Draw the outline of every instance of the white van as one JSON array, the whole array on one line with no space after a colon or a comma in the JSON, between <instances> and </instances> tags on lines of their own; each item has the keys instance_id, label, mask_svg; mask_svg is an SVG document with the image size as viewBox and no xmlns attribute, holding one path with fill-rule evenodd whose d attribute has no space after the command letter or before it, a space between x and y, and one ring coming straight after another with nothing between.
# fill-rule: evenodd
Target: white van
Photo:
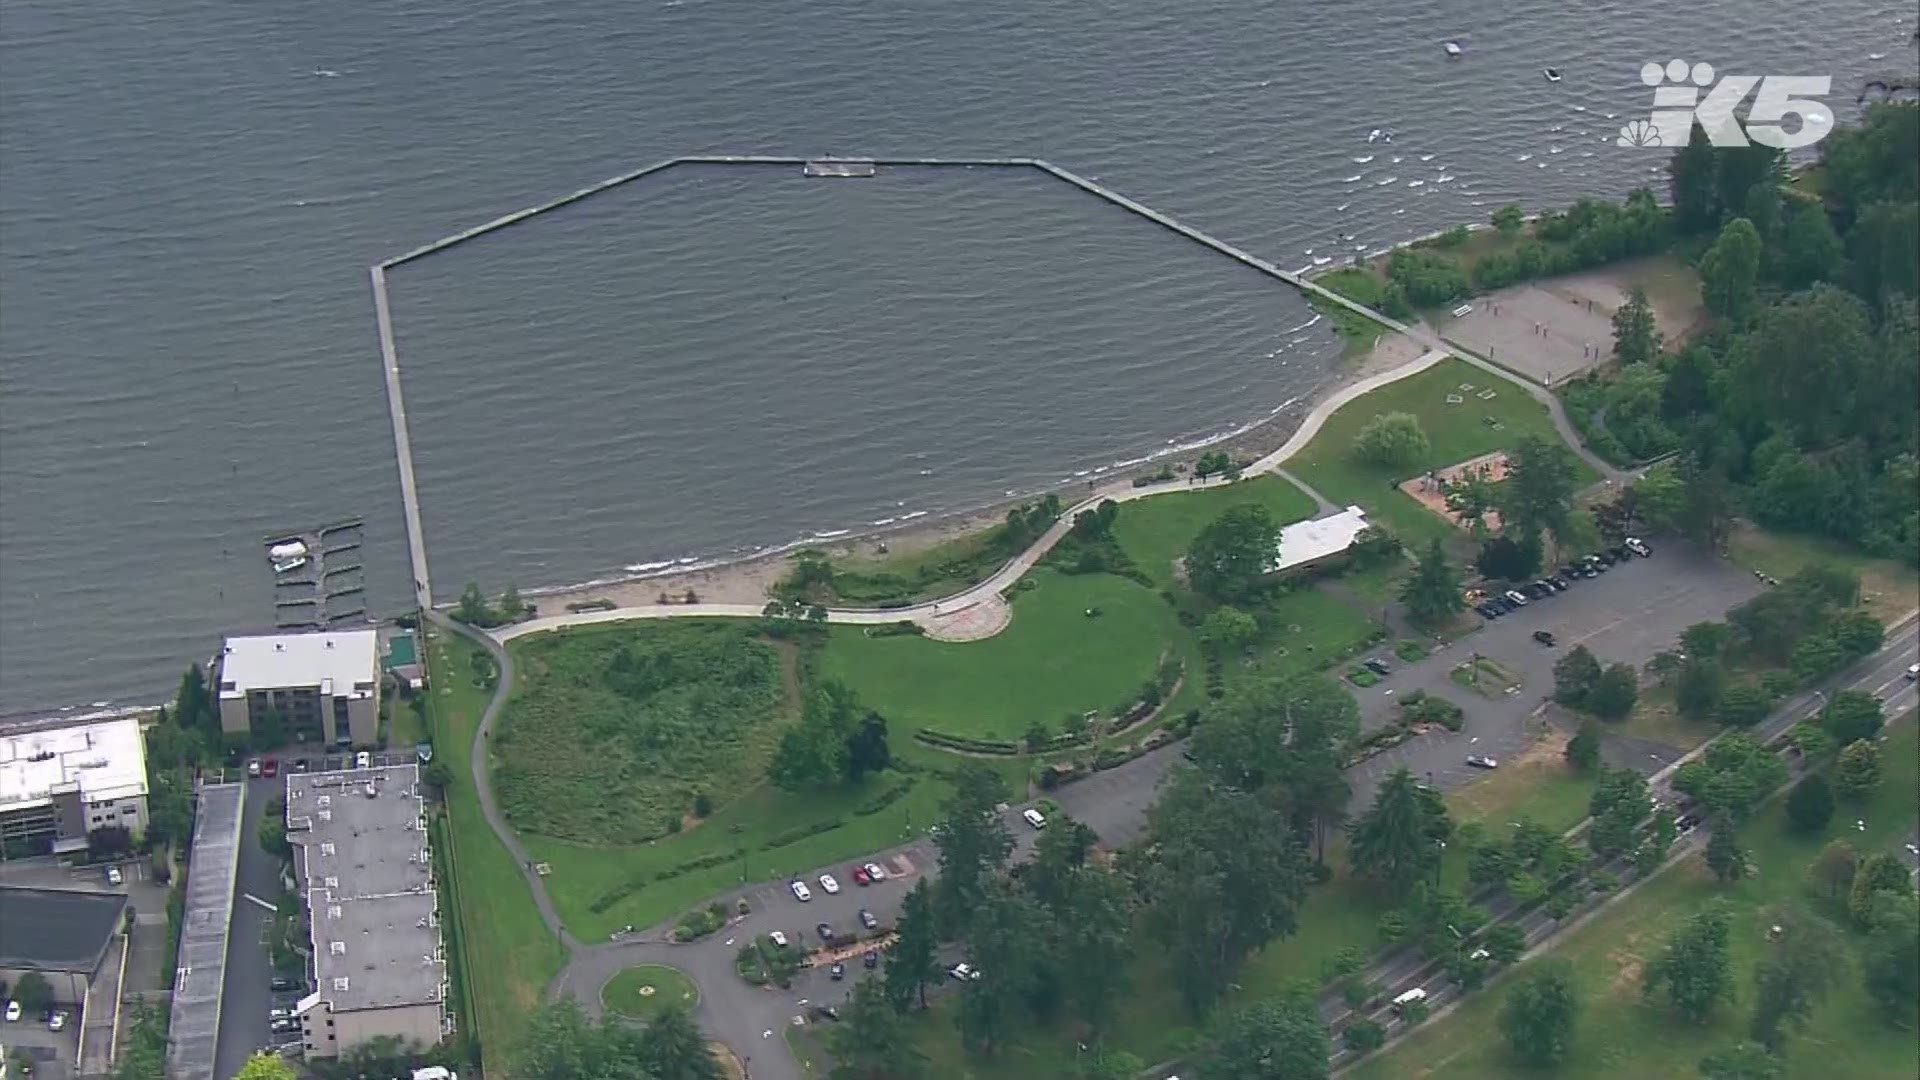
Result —
<instances>
[{"instance_id":1,"label":"white van","mask_svg":"<svg viewBox=\"0 0 1920 1080\"><path fill-rule=\"evenodd\" d=\"M1037 809L1029 808L1023 810L1021 816L1031 827L1037 830L1042 829L1046 826L1046 819Z\"/></svg>"},{"instance_id":2,"label":"white van","mask_svg":"<svg viewBox=\"0 0 1920 1080\"><path fill-rule=\"evenodd\" d=\"M371 767L372 761L370 752L366 751L359 751L356 756L356 762L355 767L359 769L366 769Z\"/></svg>"},{"instance_id":3,"label":"white van","mask_svg":"<svg viewBox=\"0 0 1920 1080\"><path fill-rule=\"evenodd\" d=\"M1423 988L1414 988L1394 998L1391 1003L1396 1012L1404 1011L1407 1006L1425 1001L1428 995Z\"/></svg>"}]
</instances>

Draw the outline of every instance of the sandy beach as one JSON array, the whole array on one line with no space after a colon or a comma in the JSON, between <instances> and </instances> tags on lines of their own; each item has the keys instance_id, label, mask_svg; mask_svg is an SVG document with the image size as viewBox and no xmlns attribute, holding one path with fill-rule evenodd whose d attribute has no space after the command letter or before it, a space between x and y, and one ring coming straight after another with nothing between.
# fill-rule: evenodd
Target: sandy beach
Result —
<instances>
[{"instance_id":1,"label":"sandy beach","mask_svg":"<svg viewBox=\"0 0 1920 1080\"><path fill-rule=\"evenodd\" d=\"M619 608L686 602L689 590L700 603L763 604L799 548L705 567L588 586L528 591L538 617L566 614L571 604L606 601ZM1239 459L1252 460L1283 446L1313 406L1348 385L1417 358L1426 350L1417 342L1398 334L1385 333L1369 354L1344 362L1326 377L1311 395L1296 402L1285 413L1239 434L1210 445L1207 450L1226 450ZM918 522L911 526L807 545L804 550L820 551L835 559L912 553L1000 523L1010 507L1033 497L1017 500L1004 500L966 512ZM1102 477L1103 484L1128 475L1149 475L1165 463L1184 473L1203 451L1198 449L1123 473ZM1085 488L1077 482L1052 489L1064 499Z\"/></svg>"}]
</instances>

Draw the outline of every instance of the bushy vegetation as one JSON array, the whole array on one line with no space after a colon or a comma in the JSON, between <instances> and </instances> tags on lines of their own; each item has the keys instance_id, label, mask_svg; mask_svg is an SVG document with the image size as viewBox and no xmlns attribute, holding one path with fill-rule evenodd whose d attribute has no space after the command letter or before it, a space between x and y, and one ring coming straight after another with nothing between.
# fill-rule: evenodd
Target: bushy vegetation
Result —
<instances>
[{"instance_id":1,"label":"bushy vegetation","mask_svg":"<svg viewBox=\"0 0 1920 1080\"><path fill-rule=\"evenodd\" d=\"M803 552L796 556L791 571L771 590L781 600L810 604L837 604L885 607L904 606L970 585L989 576L1003 564L1030 546L1061 516L1062 506L1058 496L1050 495L1009 510L1003 523L977 536L964 537L924 553L879 561L837 565L818 552Z\"/></svg>"},{"instance_id":2,"label":"bushy vegetation","mask_svg":"<svg viewBox=\"0 0 1920 1080\"><path fill-rule=\"evenodd\" d=\"M778 647L756 637L750 624L674 620L533 636L513 643L523 674L495 735L497 791L509 819L522 831L588 843L632 844L676 830L699 796L741 792L744 779L762 776L795 703L787 700Z\"/></svg>"}]
</instances>

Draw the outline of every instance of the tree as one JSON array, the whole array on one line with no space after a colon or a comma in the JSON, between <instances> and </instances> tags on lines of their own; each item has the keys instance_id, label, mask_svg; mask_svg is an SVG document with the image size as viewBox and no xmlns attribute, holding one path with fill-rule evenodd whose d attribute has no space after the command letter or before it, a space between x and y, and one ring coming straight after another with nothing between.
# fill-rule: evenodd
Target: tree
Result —
<instances>
[{"instance_id":1,"label":"tree","mask_svg":"<svg viewBox=\"0 0 1920 1080\"><path fill-rule=\"evenodd\" d=\"M1786 809L1789 824L1795 831L1810 835L1816 835L1824 831L1834 812L1834 800L1832 791L1825 778L1816 773L1803 780L1792 789L1787 800Z\"/></svg>"},{"instance_id":2,"label":"tree","mask_svg":"<svg viewBox=\"0 0 1920 1080\"><path fill-rule=\"evenodd\" d=\"M503 592L499 605L501 615L507 621L515 621L527 614L531 606L523 599L516 586L510 583Z\"/></svg>"},{"instance_id":3,"label":"tree","mask_svg":"<svg viewBox=\"0 0 1920 1080\"><path fill-rule=\"evenodd\" d=\"M1504 966L1515 962L1526 952L1526 938L1524 929L1512 921L1505 921L1488 928L1482 939L1482 946L1487 949L1490 958L1494 963Z\"/></svg>"},{"instance_id":4,"label":"tree","mask_svg":"<svg viewBox=\"0 0 1920 1080\"><path fill-rule=\"evenodd\" d=\"M1832 695L1821 716L1822 725L1842 749L1843 757L1846 748L1856 741L1868 739L1877 734L1885 719L1880 702L1870 694L1857 690L1842 690Z\"/></svg>"},{"instance_id":5,"label":"tree","mask_svg":"<svg viewBox=\"0 0 1920 1080\"><path fill-rule=\"evenodd\" d=\"M1513 581L1532 577L1541 567L1544 555L1543 546L1538 536L1519 537L1501 536L1490 539L1483 543L1476 558L1476 566L1487 577Z\"/></svg>"},{"instance_id":6,"label":"tree","mask_svg":"<svg viewBox=\"0 0 1920 1080\"><path fill-rule=\"evenodd\" d=\"M1243 962L1256 949L1295 930L1297 909L1311 877L1309 860L1284 817L1251 794L1212 783L1200 769L1176 772L1149 813L1147 839L1137 877L1146 905L1146 928L1183 961L1174 968L1174 980L1191 1013L1202 1014L1227 988Z\"/></svg>"},{"instance_id":7,"label":"tree","mask_svg":"<svg viewBox=\"0 0 1920 1080\"><path fill-rule=\"evenodd\" d=\"M1685 510L1678 524L1684 534L1711 552L1723 552L1730 533L1735 510L1734 496L1725 471L1716 465L1703 464L1693 455L1688 455L1682 462L1681 476L1685 493Z\"/></svg>"},{"instance_id":8,"label":"tree","mask_svg":"<svg viewBox=\"0 0 1920 1080\"><path fill-rule=\"evenodd\" d=\"M1821 281L1838 282L1843 279L1845 252L1840 238L1833 228L1825 208L1817 203L1802 206L1790 215L1778 254L1777 272L1783 284L1790 289L1803 289Z\"/></svg>"},{"instance_id":9,"label":"tree","mask_svg":"<svg viewBox=\"0 0 1920 1080\"><path fill-rule=\"evenodd\" d=\"M472 626L486 627L494 624L494 614L477 582L468 582L453 613L454 619Z\"/></svg>"},{"instance_id":10,"label":"tree","mask_svg":"<svg viewBox=\"0 0 1920 1080\"><path fill-rule=\"evenodd\" d=\"M1836 839L1827 844L1807 869L1808 886L1817 894L1831 901L1839 901L1848 895L1859 866L1859 854L1850 843L1842 839Z\"/></svg>"},{"instance_id":11,"label":"tree","mask_svg":"<svg viewBox=\"0 0 1920 1080\"><path fill-rule=\"evenodd\" d=\"M1134 946L1133 922L1134 896L1130 883L1119 875L1099 866L1084 865L1070 875L1064 895L1051 908L1049 955L1063 982L1063 996L1074 1016L1095 1033L1104 1030L1128 985L1127 973Z\"/></svg>"},{"instance_id":12,"label":"tree","mask_svg":"<svg viewBox=\"0 0 1920 1080\"><path fill-rule=\"evenodd\" d=\"M664 1080L722 1080L723 1071L705 1036L693 1019L690 1010L683 1004L676 1002L667 1005L655 1014L638 1037L638 1054L646 1075Z\"/></svg>"},{"instance_id":13,"label":"tree","mask_svg":"<svg viewBox=\"0 0 1920 1080\"><path fill-rule=\"evenodd\" d=\"M1353 448L1355 456L1364 462L1392 469L1412 469L1431 455L1430 440L1416 417L1409 413L1396 411L1373 416L1361 429L1354 439Z\"/></svg>"},{"instance_id":14,"label":"tree","mask_svg":"<svg viewBox=\"0 0 1920 1080\"><path fill-rule=\"evenodd\" d=\"M886 954L886 963L882 981L887 999L896 1010L904 1012L916 999L920 1008L926 1008L926 988L939 979L938 946L939 942L932 899L927 880L923 875L905 898L900 916L896 923L896 941Z\"/></svg>"},{"instance_id":15,"label":"tree","mask_svg":"<svg viewBox=\"0 0 1920 1080\"><path fill-rule=\"evenodd\" d=\"M596 1080L654 1080L645 1068L638 1036L616 1020L604 1017L598 1024L588 1019L571 997L543 1005L534 1011L512 1061L511 1074L518 1080L576 1080L581 1077L592 1077Z\"/></svg>"},{"instance_id":16,"label":"tree","mask_svg":"<svg viewBox=\"0 0 1920 1080\"><path fill-rule=\"evenodd\" d=\"M891 763L886 720L879 713L869 711L847 740L846 783L857 784L867 775L885 770Z\"/></svg>"},{"instance_id":17,"label":"tree","mask_svg":"<svg viewBox=\"0 0 1920 1080\"><path fill-rule=\"evenodd\" d=\"M1739 845L1733 820L1729 816L1723 815L1715 819L1706 854L1706 862L1718 880L1724 883L1737 880L1745 876L1747 869L1747 854Z\"/></svg>"},{"instance_id":18,"label":"tree","mask_svg":"<svg viewBox=\"0 0 1920 1080\"><path fill-rule=\"evenodd\" d=\"M1674 226L1682 233L1700 232L1712 227L1718 221L1719 207L1717 191L1718 165L1714 149L1703 128L1697 122L1691 126L1688 143L1676 149L1668 161L1669 189L1673 207Z\"/></svg>"},{"instance_id":19,"label":"tree","mask_svg":"<svg viewBox=\"0 0 1920 1080\"><path fill-rule=\"evenodd\" d=\"M1760 235L1752 222L1744 218L1735 218L1724 226L1717 240L1702 258L1699 267L1704 303L1710 312L1722 318L1738 321L1754 307L1762 244Z\"/></svg>"},{"instance_id":20,"label":"tree","mask_svg":"<svg viewBox=\"0 0 1920 1080\"><path fill-rule=\"evenodd\" d=\"M1207 616L1202 622L1199 632L1201 640L1218 655L1231 655L1243 652L1257 639L1259 632L1258 622L1252 615L1231 606L1221 606Z\"/></svg>"},{"instance_id":21,"label":"tree","mask_svg":"<svg viewBox=\"0 0 1920 1080\"><path fill-rule=\"evenodd\" d=\"M1304 674L1280 678L1263 676L1240 681L1210 712L1192 740L1192 755L1201 768L1221 783L1255 795L1288 818L1290 826L1302 831L1312 828L1316 853L1324 849L1324 831L1342 820L1351 793L1343 772L1347 745L1359 732L1359 710L1350 693L1320 675Z\"/></svg>"},{"instance_id":22,"label":"tree","mask_svg":"<svg viewBox=\"0 0 1920 1080\"><path fill-rule=\"evenodd\" d=\"M967 926L984 895L989 878L1003 868L1014 841L994 809L1004 798L1004 787L998 775L984 765L970 763L958 767L953 774L954 789L942 806L943 814L936 837L941 870L934 887L934 904L938 925L951 937Z\"/></svg>"},{"instance_id":23,"label":"tree","mask_svg":"<svg viewBox=\"0 0 1920 1080\"><path fill-rule=\"evenodd\" d=\"M1825 447L1845 437L1867 410L1885 405L1861 400L1860 389L1875 351L1870 313L1856 296L1831 286L1821 285L1763 309L1750 332L1735 341L1726 375L1726 396L1737 411L1775 423L1797 449Z\"/></svg>"},{"instance_id":24,"label":"tree","mask_svg":"<svg viewBox=\"0 0 1920 1080\"><path fill-rule=\"evenodd\" d=\"M1833 784L1840 797L1850 802L1865 802L1879 783L1881 767L1879 745L1870 739L1862 739L1849 744L1841 754L1833 770Z\"/></svg>"},{"instance_id":25,"label":"tree","mask_svg":"<svg viewBox=\"0 0 1920 1080\"><path fill-rule=\"evenodd\" d=\"M1386 1037L1384 1025L1368 1017L1358 1017L1351 1020L1342 1033L1342 1041L1346 1048L1357 1055L1371 1052L1384 1044Z\"/></svg>"},{"instance_id":26,"label":"tree","mask_svg":"<svg viewBox=\"0 0 1920 1080\"><path fill-rule=\"evenodd\" d=\"M1653 309L1643 289L1635 285L1630 291L1626 302L1615 311L1612 321L1615 342L1614 355L1622 364L1640 364L1650 362L1660 354L1662 337L1656 326Z\"/></svg>"},{"instance_id":27,"label":"tree","mask_svg":"<svg viewBox=\"0 0 1920 1080\"><path fill-rule=\"evenodd\" d=\"M1523 209L1515 204L1507 204L1495 210L1491 216L1491 223L1504 236L1511 237L1519 233L1525 223L1525 215Z\"/></svg>"},{"instance_id":28,"label":"tree","mask_svg":"<svg viewBox=\"0 0 1920 1080\"><path fill-rule=\"evenodd\" d=\"M1868 857L1861 862L1850 889L1849 898L1849 914L1855 923L1863 927L1871 927L1880 913L1880 894L1889 893L1904 897L1911 895L1906 866L1892 853L1880 853Z\"/></svg>"},{"instance_id":29,"label":"tree","mask_svg":"<svg viewBox=\"0 0 1920 1080\"><path fill-rule=\"evenodd\" d=\"M1681 668L1675 684L1676 707L1683 715L1700 718L1715 714L1724 690L1724 673L1719 661L1710 659L1688 658Z\"/></svg>"},{"instance_id":30,"label":"tree","mask_svg":"<svg viewBox=\"0 0 1920 1080\"><path fill-rule=\"evenodd\" d=\"M1230 600L1245 594L1279 557L1279 529L1264 506L1248 504L1230 508L1201 530L1190 546L1185 563L1188 579L1196 591L1218 600Z\"/></svg>"},{"instance_id":31,"label":"tree","mask_svg":"<svg viewBox=\"0 0 1920 1080\"><path fill-rule=\"evenodd\" d=\"M1704 1023L1718 1003L1733 998L1733 988L1729 955L1729 918L1725 908L1715 905L1691 917L1670 936L1661 955L1646 967L1642 993L1648 997L1663 993L1670 1006L1683 1017L1696 1024Z\"/></svg>"},{"instance_id":32,"label":"tree","mask_svg":"<svg viewBox=\"0 0 1920 1080\"><path fill-rule=\"evenodd\" d=\"M1756 681L1740 681L1724 687L1716 711L1717 718L1728 727L1749 728L1766 717L1772 705L1769 697Z\"/></svg>"},{"instance_id":33,"label":"tree","mask_svg":"<svg viewBox=\"0 0 1920 1080\"><path fill-rule=\"evenodd\" d=\"M1607 667L1587 694L1585 704L1589 711L1604 719L1622 719L1630 713L1637 699L1637 675L1631 665L1617 662Z\"/></svg>"},{"instance_id":34,"label":"tree","mask_svg":"<svg viewBox=\"0 0 1920 1080\"><path fill-rule=\"evenodd\" d=\"M1330 1045L1327 1030L1311 1000L1299 994L1285 994L1276 999L1260 1002L1239 1010L1217 1025L1199 1059L1199 1073L1211 1080L1322 1080L1329 1075Z\"/></svg>"},{"instance_id":35,"label":"tree","mask_svg":"<svg viewBox=\"0 0 1920 1080\"><path fill-rule=\"evenodd\" d=\"M1414 883L1426 879L1438 868L1441 854L1439 844L1451 827L1443 803L1422 789L1404 767L1388 777L1375 796L1374 804L1354 823L1348 855L1356 872L1378 881L1399 895L1406 893Z\"/></svg>"},{"instance_id":36,"label":"tree","mask_svg":"<svg viewBox=\"0 0 1920 1080\"><path fill-rule=\"evenodd\" d=\"M1466 607L1459 572L1446 560L1440 539L1434 537L1401 590L1401 599L1407 605L1409 616L1418 624L1429 627L1440 626Z\"/></svg>"},{"instance_id":37,"label":"tree","mask_svg":"<svg viewBox=\"0 0 1920 1080\"><path fill-rule=\"evenodd\" d=\"M885 768L891 763L886 721L879 714L864 710L854 692L838 679L827 679L805 696L800 722L786 727L769 767L769 779L782 790L797 791L857 783L867 775Z\"/></svg>"},{"instance_id":38,"label":"tree","mask_svg":"<svg viewBox=\"0 0 1920 1080\"><path fill-rule=\"evenodd\" d=\"M1815 763L1825 760L1837 748L1831 736L1815 721L1803 720L1796 723L1788 734L1794 746L1808 763Z\"/></svg>"},{"instance_id":39,"label":"tree","mask_svg":"<svg viewBox=\"0 0 1920 1080\"><path fill-rule=\"evenodd\" d=\"M1910 902L1892 907L1872 931L1862 954L1862 977L1867 994L1881 1006L1890 1020L1909 1022L1920 999L1920 908Z\"/></svg>"},{"instance_id":40,"label":"tree","mask_svg":"<svg viewBox=\"0 0 1920 1080\"><path fill-rule=\"evenodd\" d=\"M235 1076L235 1080L296 1080L296 1073L288 1062L276 1054L258 1053L249 1058Z\"/></svg>"},{"instance_id":41,"label":"tree","mask_svg":"<svg viewBox=\"0 0 1920 1080\"><path fill-rule=\"evenodd\" d=\"M1784 1063L1757 1044L1743 1042L1706 1056L1698 1064L1704 1080L1783 1080L1786 1074Z\"/></svg>"},{"instance_id":42,"label":"tree","mask_svg":"<svg viewBox=\"0 0 1920 1080\"><path fill-rule=\"evenodd\" d=\"M1591 772L1599 765L1601 758L1601 743L1598 728L1590 722L1582 725L1580 729L1569 741L1565 751L1565 757L1571 767L1583 772Z\"/></svg>"},{"instance_id":43,"label":"tree","mask_svg":"<svg viewBox=\"0 0 1920 1080\"><path fill-rule=\"evenodd\" d=\"M1597 855L1610 856L1626 851L1634 841L1638 825L1648 817L1649 799L1646 780L1631 769L1603 769L1590 801L1589 815L1592 819L1588 837L1591 848Z\"/></svg>"},{"instance_id":44,"label":"tree","mask_svg":"<svg viewBox=\"0 0 1920 1080\"><path fill-rule=\"evenodd\" d=\"M1635 513L1650 529L1662 531L1677 528L1685 515L1685 486L1679 471L1670 465L1663 464L1649 469L1631 488L1635 499Z\"/></svg>"},{"instance_id":45,"label":"tree","mask_svg":"<svg viewBox=\"0 0 1920 1080\"><path fill-rule=\"evenodd\" d=\"M1541 1068L1554 1066L1564 1059L1570 1047L1580 1008L1570 962L1562 959L1540 961L1511 991L1499 1015L1500 1028L1517 1056L1528 1065Z\"/></svg>"},{"instance_id":46,"label":"tree","mask_svg":"<svg viewBox=\"0 0 1920 1080\"><path fill-rule=\"evenodd\" d=\"M1598 661L1584 645L1577 645L1554 663L1555 701L1574 708L1584 708L1603 673Z\"/></svg>"},{"instance_id":47,"label":"tree","mask_svg":"<svg viewBox=\"0 0 1920 1080\"><path fill-rule=\"evenodd\" d=\"M892 1006L880 981L869 979L857 983L847 1005L840 1010L840 1023L827 1029L826 1045L836 1064L831 1076L838 1080L888 1080L915 1074L923 1058L912 1045L912 1035L902 1014Z\"/></svg>"},{"instance_id":48,"label":"tree","mask_svg":"<svg viewBox=\"0 0 1920 1080\"><path fill-rule=\"evenodd\" d=\"M43 1012L49 1007L53 999L53 989L46 977L37 971L29 971L19 977L12 990L12 1000L19 1002L25 1012L31 1014Z\"/></svg>"},{"instance_id":49,"label":"tree","mask_svg":"<svg viewBox=\"0 0 1920 1080\"><path fill-rule=\"evenodd\" d=\"M1545 531L1561 539L1567 534L1577 477L1574 458L1563 444L1539 435L1527 435L1520 439L1510 457L1510 467L1504 486L1502 502L1503 531L1522 537L1536 537Z\"/></svg>"},{"instance_id":50,"label":"tree","mask_svg":"<svg viewBox=\"0 0 1920 1080\"><path fill-rule=\"evenodd\" d=\"M1845 946L1824 921L1797 917L1783 910L1771 912L1780 931L1755 969L1755 1005L1750 1027L1752 1037L1777 1055L1782 1051L1788 1033L1805 1021L1816 1005L1824 998L1836 977Z\"/></svg>"},{"instance_id":51,"label":"tree","mask_svg":"<svg viewBox=\"0 0 1920 1080\"><path fill-rule=\"evenodd\" d=\"M967 956L981 975L964 983L956 1020L963 1045L971 1052L991 1055L1007 1036L1025 1011L1023 1005L1041 985L1045 974L1043 966L1044 915L1032 899L1010 888L1003 880L988 879L966 922L963 938Z\"/></svg>"}]
</instances>

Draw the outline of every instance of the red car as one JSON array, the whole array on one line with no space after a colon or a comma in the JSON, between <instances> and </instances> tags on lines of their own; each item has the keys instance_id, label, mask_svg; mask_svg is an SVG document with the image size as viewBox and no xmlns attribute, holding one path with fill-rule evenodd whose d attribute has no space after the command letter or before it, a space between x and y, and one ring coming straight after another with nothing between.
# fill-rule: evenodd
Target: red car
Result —
<instances>
[{"instance_id":1,"label":"red car","mask_svg":"<svg viewBox=\"0 0 1920 1080\"><path fill-rule=\"evenodd\" d=\"M278 765L277 759L270 757L265 759L262 764L262 776L270 778L277 776Z\"/></svg>"},{"instance_id":2,"label":"red car","mask_svg":"<svg viewBox=\"0 0 1920 1080\"><path fill-rule=\"evenodd\" d=\"M852 872L851 876L856 885L865 886L871 884L871 877L863 867L855 867Z\"/></svg>"}]
</instances>

